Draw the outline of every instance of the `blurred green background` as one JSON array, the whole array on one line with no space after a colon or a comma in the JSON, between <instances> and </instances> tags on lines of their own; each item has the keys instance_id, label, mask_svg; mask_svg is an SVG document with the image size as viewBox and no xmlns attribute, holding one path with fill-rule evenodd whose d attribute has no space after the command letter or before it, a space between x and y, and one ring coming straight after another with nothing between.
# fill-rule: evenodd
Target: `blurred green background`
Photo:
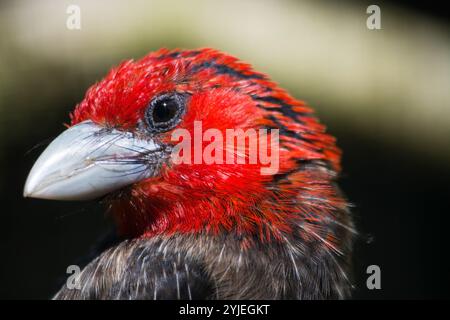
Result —
<instances>
[{"instance_id":1,"label":"blurred green background","mask_svg":"<svg viewBox=\"0 0 450 320\"><path fill-rule=\"evenodd\" d=\"M140 57L161 47L180 48L214 47L253 64L256 69L267 74L296 97L310 103L344 151L344 169L341 185L354 207L355 218L361 235L355 248L355 298L448 298L450 281L447 230L449 223L450 143L450 27L443 10L423 1L385 1L376 3L381 7L381 30L369 30L366 25L368 1L290 1L286 0L208 1L79 1L1 1L0 13L0 193L3 206L0 223L0 298L49 298L57 288L66 267L88 252L89 248L109 227L100 204L56 202L21 198L23 185L30 168L47 143L64 129L63 123L69 121L68 112L82 99L87 88L121 60ZM382 289L373 291L365 289L366 267L371 264L380 265L382 273ZM81 8L81 30L68 30L66 8L73 3Z\"/></svg>"}]
</instances>

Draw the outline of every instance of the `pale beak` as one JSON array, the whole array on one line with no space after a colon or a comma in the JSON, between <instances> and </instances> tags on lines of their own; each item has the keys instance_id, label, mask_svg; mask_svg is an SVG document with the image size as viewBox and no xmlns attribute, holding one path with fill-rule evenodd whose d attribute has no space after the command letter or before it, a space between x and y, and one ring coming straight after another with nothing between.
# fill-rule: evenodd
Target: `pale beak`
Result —
<instances>
[{"instance_id":1,"label":"pale beak","mask_svg":"<svg viewBox=\"0 0 450 320\"><path fill-rule=\"evenodd\" d=\"M132 133L102 127L90 121L86 121L69 128L56 138L39 157L28 176L24 189L24 196L36 198L59 200L87 200L97 198L155 175L162 161L164 154L161 146L151 139L139 138Z\"/></svg>"}]
</instances>

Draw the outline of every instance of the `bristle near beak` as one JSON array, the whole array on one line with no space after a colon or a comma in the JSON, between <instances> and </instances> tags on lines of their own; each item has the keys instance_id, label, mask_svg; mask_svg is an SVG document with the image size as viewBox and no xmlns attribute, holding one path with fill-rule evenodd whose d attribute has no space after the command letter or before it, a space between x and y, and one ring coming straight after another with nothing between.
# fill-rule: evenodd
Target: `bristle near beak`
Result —
<instances>
[{"instance_id":1,"label":"bristle near beak","mask_svg":"<svg viewBox=\"0 0 450 320\"><path fill-rule=\"evenodd\" d=\"M69 128L54 140L41 155L34 165L25 183L24 192L25 197L59 200L87 200L99 197L152 176L155 174L163 156L160 145L152 140L138 138L131 133L102 127L90 121L85 121Z\"/></svg>"}]
</instances>

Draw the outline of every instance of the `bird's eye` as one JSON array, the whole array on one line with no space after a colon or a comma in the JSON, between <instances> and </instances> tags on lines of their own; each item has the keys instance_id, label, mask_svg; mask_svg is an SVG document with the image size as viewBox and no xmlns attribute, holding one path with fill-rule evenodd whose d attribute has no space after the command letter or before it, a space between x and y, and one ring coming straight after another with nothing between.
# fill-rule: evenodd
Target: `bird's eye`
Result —
<instances>
[{"instance_id":1,"label":"bird's eye","mask_svg":"<svg viewBox=\"0 0 450 320\"><path fill-rule=\"evenodd\" d=\"M171 93L158 96L151 101L149 106L146 111L145 116L150 131L155 132L162 132L167 131L173 128L180 122L185 110L185 96L181 94L175 93Z\"/></svg>"}]
</instances>

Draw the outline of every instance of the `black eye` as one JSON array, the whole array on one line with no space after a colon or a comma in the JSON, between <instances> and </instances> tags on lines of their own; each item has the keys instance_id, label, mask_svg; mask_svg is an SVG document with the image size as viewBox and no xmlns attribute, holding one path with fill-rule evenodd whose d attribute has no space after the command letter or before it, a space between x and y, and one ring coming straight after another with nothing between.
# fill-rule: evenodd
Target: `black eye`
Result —
<instances>
[{"instance_id":1,"label":"black eye","mask_svg":"<svg viewBox=\"0 0 450 320\"><path fill-rule=\"evenodd\" d=\"M145 117L150 130L154 132L162 132L167 131L173 128L180 122L185 110L185 96L181 94L175 93L171 93L158 96L152 100L147 110L146 109Z\"/></svg>"}]
</instances>

